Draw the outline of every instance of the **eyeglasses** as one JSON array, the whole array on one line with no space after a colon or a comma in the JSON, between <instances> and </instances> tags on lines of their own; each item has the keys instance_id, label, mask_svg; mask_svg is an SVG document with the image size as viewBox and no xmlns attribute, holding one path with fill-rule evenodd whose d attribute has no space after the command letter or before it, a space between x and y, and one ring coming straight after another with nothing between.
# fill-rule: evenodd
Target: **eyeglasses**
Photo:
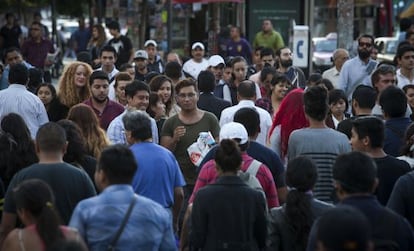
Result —
<instances>
[{"instance_id":1,"label":"eyeglasses","mask_svg":"<svg viewBox=\"0 0 414 251\"><path fill-rule=\"evenodd\" d=\"M32 28L29 30L39 31L41 29L37 28Z\"/></svg>"},{"instance_id":2,"label":"eyeglasses","mask_svg":"<svg viewBox=\"0 0 414 251\"><path fill-rule=\"evenodd\" d=\"M183 99L187 98L191 99L195 97L196 95L196 93L192 93L184 94L186 93L181 93L177 95L178 98Z\"/></svg>"},{"instance_id":3,"label":"eyeglasses","mask_svg":"<svg viewBox=\"0 0 414 251\"><path fill-rule=\"evenodd\" d=\"M364 47L364 46L369 48L370 47L373 45L371 43L359 42L358 45L359 43L359 47Z\"/></svg>"}]
</instances>

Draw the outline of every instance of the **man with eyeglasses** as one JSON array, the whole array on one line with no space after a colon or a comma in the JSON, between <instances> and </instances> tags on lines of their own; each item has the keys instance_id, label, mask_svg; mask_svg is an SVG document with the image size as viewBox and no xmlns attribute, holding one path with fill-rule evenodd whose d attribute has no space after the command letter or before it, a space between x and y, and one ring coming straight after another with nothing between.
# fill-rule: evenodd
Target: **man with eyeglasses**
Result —
<instances>
[{"instance_id":1,"label":"man with eyeglasses","mask_svg":"<svg viewBox=\"0 0 414 251\"><path fill-rule=\"evenodd\" d=\"M43 71L44 82L51 82L51 77L49 69L53 64L54 62L50 61L47 56L48 53L54 53L55 50L51 41L43 36L42 31L43 28L41 22L33 22L30 28L30 38L23 43L21 50L23 58L29 63L33 66Z\"/></svg>"},{"instance_id":2,"label":"man with eyeglasses","mask_svg":"<svg viewBox=\"0 0 414 251\"><path fill-rule=\"evenodd\" d=\"M199 98L196 81L189 79L185 79L178 82L175 88L177 103L181 108L180 112L165 121L161 134L161 145L172 151L178 162L185 179L186 185L184 188L184 203L180 217L182 218L187 206L187 202L189 197L192 193L196 179L197 179L196 167L191 160L187 150L190 145L197 141L200 132L211 132L212 136L217 140L220 129L217 119L214 114L202 110L198 108L197 103Z\"/></svg>"},{"instance_id":3,"label":"man with eyeglasses","mask_svg":"<svg viewBox=\"0 0 414 251\"><path fill-rule=\"evenodd\" d=\"M336 50L335 50L332 57L333 67L323 72L322 77L331 81L335 88L338 88L338 85L340 72L344 63L349 59L349 54L347 50L345 49L340 48Z\"/></svg>"},{"instance_id":4,"label":"man with eyeglasses","mask_svg":"<svg viewBox=\"0 0 414 251\"><path fill-rule=\"evenodd\" d=\"M352 94L355 89L358 85L371 85L371 80L370 76L373 71L377 66L377 62L371 59L371 53L373 48L374 38L373 36L366 34L363 35L358 38L358 56L353 58L349 60L344 63L340 72L338 85L339 89L343 90L348 98L348 101L351 101Z\"/></svg>"},{"instance_id":5,"label":"man with eyeglasses","mask_svg":"<svg viewBox=\"0 0 414 251\"><path fill-rule=\"evenodd\" d=\"M414 47L410 45L406 45L398 48L396 55L397 60L398 64L400 67L396 72L398 83L398 87L401 88L409 84L414 84Z\"/></svg>"},{"instance_id":6,"label":"man with eyeglasses","mask_svg":"<svg viewBox=\"0 0 414 251\"><path fill-rule=\"evenodd\" d=\"M276 57L278 60L277 71L286 75L289 79L294 87L300 88L304 89L306 85L306 78L303 72L300 68L293 66L293 54L290 48L286 46L276 51Z\"/></svg>"}]
</instances>

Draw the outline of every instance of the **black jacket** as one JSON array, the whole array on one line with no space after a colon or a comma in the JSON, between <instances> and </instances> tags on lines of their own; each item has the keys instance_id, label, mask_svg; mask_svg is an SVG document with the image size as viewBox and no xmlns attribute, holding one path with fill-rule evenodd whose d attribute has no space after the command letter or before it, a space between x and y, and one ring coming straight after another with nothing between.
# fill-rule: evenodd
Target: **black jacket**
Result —
<instances>
[{"instance_id":1,"label":"black jacket","mask_svg":"<svg viewBox=\"0 0 414 251\"><path fill-rule=\"evenodd\" d=\"M192 228L190 236L192 246L197 250L199 248L205 251L209 250L214 251L221 250L236 251L254 251L263 249L265 245L266 233L266 222L265 201L261 193L249 187L237 176L223 176L218 179L216 183L208 185L198 191L194 201L191 219L192 221Z\"/></svg>"}]
</instances>

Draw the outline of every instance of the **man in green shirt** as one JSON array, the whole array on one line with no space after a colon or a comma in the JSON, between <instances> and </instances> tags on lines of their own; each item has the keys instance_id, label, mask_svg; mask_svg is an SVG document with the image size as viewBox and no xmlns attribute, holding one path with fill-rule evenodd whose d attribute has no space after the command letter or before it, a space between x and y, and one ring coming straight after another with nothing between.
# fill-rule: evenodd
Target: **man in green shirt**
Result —
<instances>
[{"instance_id":1,"label":"man in green shirt","mask_svg":"<svg viewBox=\"0 0 414 251\"><path fill-rule=\"evenodd\" d=\"M275 52L280 48L284 47L284 42L282 36L277 32L273 29L273 26L270 19L264 19L263 22L262 27L262 31L261 31L257 33L253 42L253 48L258 48L256 47L262 46L268 48L272 48Z\"/></svg>"}]
</instances>

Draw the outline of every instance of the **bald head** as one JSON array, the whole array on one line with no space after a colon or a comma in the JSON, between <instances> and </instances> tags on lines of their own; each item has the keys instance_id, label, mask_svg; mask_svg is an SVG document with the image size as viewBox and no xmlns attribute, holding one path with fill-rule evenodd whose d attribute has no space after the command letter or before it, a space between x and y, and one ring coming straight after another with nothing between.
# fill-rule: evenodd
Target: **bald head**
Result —
<instances>
[{"instance_id":1,"label":"bald head","mask_svg":"<svg viewBox=\"0 0 414 251\"><path fill-rule=\"evenodd\" d=\"M335 50L333 54L333 62L338 71L340 71L342 67L345 62L345 61L349 59L349 54L347 50L345 49L340 48L336 50Z\"/></svg>"}]
</instances>

